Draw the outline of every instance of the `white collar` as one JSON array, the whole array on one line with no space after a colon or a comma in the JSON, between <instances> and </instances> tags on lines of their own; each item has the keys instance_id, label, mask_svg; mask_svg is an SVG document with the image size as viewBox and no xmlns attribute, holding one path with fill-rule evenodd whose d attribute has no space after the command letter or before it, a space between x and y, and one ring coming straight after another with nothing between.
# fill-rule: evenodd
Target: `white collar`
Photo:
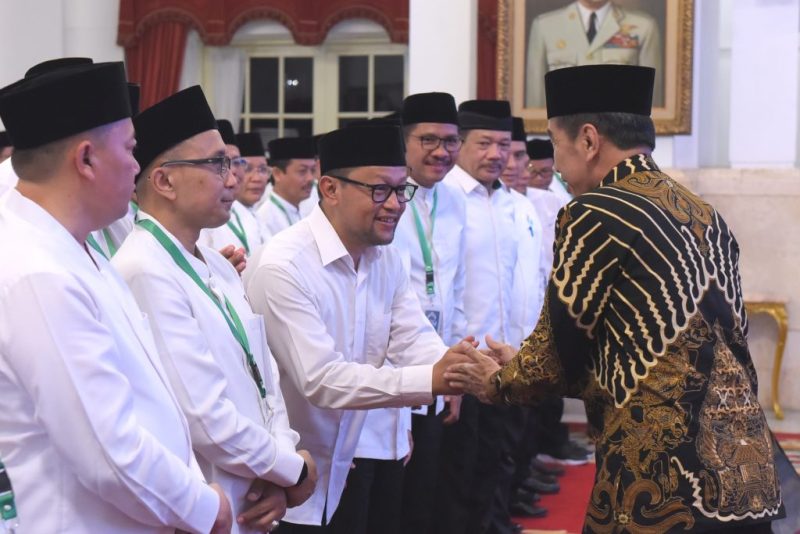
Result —
<instances>
[{"instance_id":1,"label":"white collar","mask_svg":"<svg viewBox=\"0 0 800 534\"><path fill-rule=\"evenodd\" d=\"M595 13L597 17L596 29L599 30L603 23L603 22L610 11L612 6L610 0L602 7L596 10L592 10L585 7L579 2L576 2L583 26L584 32L588 31L590 20L591 13Z\"/></svg>"},{"instance_id":2,"label":"white collar","mask_svg":"<svg viewBox=\"0 0 800 534\"><path fill-rule=\"evenodd\" d=\"M149 220L159 227L178 249L201 278L206 279L210 277L210 270L207 264L185 248L178 239L155 218L148 213L140 209L137 216L139 220ZM155 240L155 235L151 237ZM197 243L194 248L198 248Z\"/></svg>"},{"instance_id":3,"label":"white collar","mask_svg":"<svg viewBox=\"0 0 800 534\"><path fill-rule=\"evenodd\" d=\"M323 266L326 266L335 261L344 258L353 266L352 258L349 253L338 234L323 211L321 207L318 205L313 208L311 212L304 220L308 221L309 226L318 248ZM365 260L370 261L373 257L377 258L381 254L380 247L369 247L365 251L361 258L360 265L364 265Z\"/></svg>"},{"instance_id":4,"label":"white collar","mask_svg":"<svg viewBox=\"0 0 800 534\"><path fill-rule=\"evenodd\" d=\"M277 192L273 189L269 194L271 198L275 198L286 210L291 211L292 214L299 217L300 213L298 207L296 207L286 200Z\"/></svg>"}]
</instances>

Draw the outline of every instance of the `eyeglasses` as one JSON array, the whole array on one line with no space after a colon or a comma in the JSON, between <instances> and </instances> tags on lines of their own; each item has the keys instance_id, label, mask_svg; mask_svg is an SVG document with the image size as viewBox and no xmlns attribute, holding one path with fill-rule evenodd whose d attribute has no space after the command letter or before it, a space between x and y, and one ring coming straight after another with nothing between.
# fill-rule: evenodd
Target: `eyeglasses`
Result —
<instances>
[{"instance_id":1,"label":"eyeglasses","mask_svg":"<svg viewBox=\"0 0 800 534\"><path fill-rule=\"evenodd\" d=\"M421 147L425 150L430 151L436 150L439 146L443 145L446 151L453 152L458 151L463 142L463 139L457 136L450 136L443 138L433 135L412 135L410 136L419 139Z\"/></svg>"},{"instance_id":2,"label":"eyeglasses","mask_svg":"<svg viewBox=\"0 0 800 534\"><path fill-rule=\"evenodd\" d=\"M384 184L368 184L350 179L342 176L327 174L327 176L349 183L370 189L373 202L378 203L382 203L388 200L390 194L394 191L399 203L405 203L411 200L419 186L412 184L406 184L394 187Z\"/></svg>"},{"instance_id":3,"label":"eyeglasses","mask_svg":"<svg viewBox=\"0 0 800 534\"><path fill-rule=\"evenodd\" d=\"M271 169L265 164L258 165L257 167L249 164L245 168L245 173L257 172L258 174L269 177L271 174Z\"/></svg>"},{"instance_id":4,"label":"eyeglasses","mask_svg":"<svg viewBox=\"0 0 800 534\"><path fill-rule=\"evenodd\" d=\"M231 159L231 168L240 168L246 166L246 159L243 157L237 157Z\"/></svg>"},{"instance_id":5,"label":"eyeglasses","mask_svg":"<svg viewBox=\"0 0 800 534\"><path fill-rule=\"evenodd\" d=\"M551 177L554 173L554 168L548 168L536 169L530 162L527 167L527 169L530 174L534 176L540 176L544 178Z\"/></svg>"},{"instance_id":6,"label":"eyeglasses","mask_svg":"<svg viewBox=\"0 0 800 534\"><path fill-rule=\"evenodd\" d=\"M194 166L209 165L217 165L216 172L220 178L225 179L229 172L231 165L231 159L226 156L218 156L216 157L200 159L174 160L163 162L159 165L162 167L182 165L190 165Z\"/></svg>"}]
</instances>

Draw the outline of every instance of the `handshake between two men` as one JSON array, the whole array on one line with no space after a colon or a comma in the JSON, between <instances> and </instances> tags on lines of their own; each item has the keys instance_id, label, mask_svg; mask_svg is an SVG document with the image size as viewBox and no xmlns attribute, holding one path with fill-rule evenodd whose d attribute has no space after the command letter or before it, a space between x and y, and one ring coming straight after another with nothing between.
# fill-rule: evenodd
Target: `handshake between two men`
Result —
<instances>
[{"instance_id":1,"label":"handshake between two men","mask_svg":"<svg viewBox=\"0 0 800 534\"><path fill-rule=\"evenodd\" d=\"M494 340L488 335L486 339L487 348L479 350L476 348L478 344L471 335L460 342L452 346L434 366L433 371L433 395L471 394L484 403L492 403L490 393L494 387L490 382L491 378L498 370L515 356L517 351L511 346Z\"/></svg>"}]
</instances>

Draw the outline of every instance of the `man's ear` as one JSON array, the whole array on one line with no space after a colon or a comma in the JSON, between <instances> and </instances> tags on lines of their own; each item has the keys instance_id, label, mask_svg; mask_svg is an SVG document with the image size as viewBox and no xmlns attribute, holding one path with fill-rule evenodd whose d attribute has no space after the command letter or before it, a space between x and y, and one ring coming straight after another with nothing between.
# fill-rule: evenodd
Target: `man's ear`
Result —
<instances>
[{"instance_id":1,"label":"man's ear","mask_svg":"<svg viewBox=\"0 0 800 534\"><path fill-rule=\"evenodd\" d=\"M73 149L73 158L72 156L73 165L79 174L83 177L91 180L95 180L95 174L93 166L95 160L94 155L95 148L92 142L88 140L84 140L75 147Z\"/></svg>"},{"instance_id":2,"label":"man's ear","mask_svg":"<svg viewBox=\"0 0 800 534\"><path fill-rule=\"evenodd\" d=\"M147 177L142 177L142 179L146 179L150 181L150 186L155 193L170 200L174 200L177 195L172 179L164 167L155 167Z\"/></svg>"},{"instance_id":3,"label":"man's ear","mask_svg":"<svg viewBox=\"0 0 800 534\"><path fill-rule=\"evenodd\" d=\"M320 200L327 199L327 202L334 205L339 202L340 190L341 186L340 181L323 174L320 179L318 184Z\"/></svg>"},{"instance_id":4,"label":"man's ear","mask_svg":"<svg viewBox=\"0 0 800 534\"><path fill-rule=\"evenodd\" d=\"M600 148L600 135L595 125L586 122L581 128L579 137L581 142L580 145L585 154L587 162L588 161L596 157Z\"/></svg>"}]
</instances>

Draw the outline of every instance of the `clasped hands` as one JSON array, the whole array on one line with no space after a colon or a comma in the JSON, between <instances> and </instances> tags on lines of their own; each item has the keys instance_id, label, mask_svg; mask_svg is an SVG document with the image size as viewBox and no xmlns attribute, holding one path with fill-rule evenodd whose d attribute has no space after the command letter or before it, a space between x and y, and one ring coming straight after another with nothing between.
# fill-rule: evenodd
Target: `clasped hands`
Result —
<instances>
[{"instance_id":1,"label":"clasped hands","mask_svg":"<svg viewBox=\"0 0 800 534\"><path fill-rule=\"evenodd\" d=\"M470 394L485 403L490 403L490 378L503 365L512 359L516 353L515 349L509 345L495 341L490 335L486 337L487 349L477 350L477 342L471 336L452 346L434 366L433 373L433 395Z\"/></svg>"}]
</instances>

